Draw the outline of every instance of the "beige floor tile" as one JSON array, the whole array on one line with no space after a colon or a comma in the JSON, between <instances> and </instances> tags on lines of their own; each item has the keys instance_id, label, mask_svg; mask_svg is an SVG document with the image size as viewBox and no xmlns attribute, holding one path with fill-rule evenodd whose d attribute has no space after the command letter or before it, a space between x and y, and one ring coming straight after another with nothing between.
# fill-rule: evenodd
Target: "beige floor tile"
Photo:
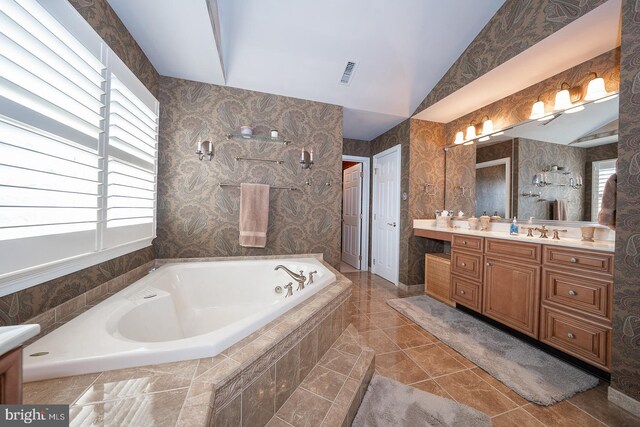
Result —
<instances>
[{"instance_id":1,"label":"beige floor tile","mask_svg":"<svg viewBox=\"0 0 640 427\"><path fill-rule=\"evenodd\" d=\"M456 401L479 410L491 416L497 415L517 407L517 405L482 379L471 371L467 370L436 378L435 381L447 391Z\"/></svg>"},{"instance_id":2,"label":"beige floor tile","mask_svg":"<svg viewBox=\"0 0 640 427\"><path fill-rule=\"evenodd\" d=\"M433 380L428 380L415 383L411 384L411 386L425 392L440 396L444 398L451 399L451 396L438 384Z\"/></svg>"},{"instance_id":3,"label":"beige floor tile","mask_svg":"<svg viewBox=\"0 0 640 427\"><path fill-rule=\"evenodd\" d=\"M516 409L492 418L493 427L543 427L544 425L530 414L521 408Z\"/></svg>"},{"instance_id":4,"label":"beige floor tile","mask_svg":"<svg viewBox=\"0 0 640 427\"><path fill-rule=\"evenodd\" d=\"M545 407L531 404L522 407L529 413L546 425L557 427L599 427L605 425L567 401L564 401L554 405Z\"/></svg>"},{"instance_id":5,"label":"beige floor tile","mask_svg":"<svg viewBox=\"0 0 640 427\"><path fill-rule=\"evenodd\" d=\"M322 421L331 407L331 402L303 389L298 388L279 410L276 415L281 419L295 427L315 427L320 426Z\"/></svg>"},{"instance_id":6,"label":"beige floor tile","mask_svg":"<svg viewBox=\"0 0 640 427\"><path fill-rule=\"evenodd\" d=\"M423 346L407 349L405 351L418 365L432 377L436 377L468 369L456 360L438 346L434 344L429 344Z\"/></svg>"},{"instance_id":7,"label":"beige floor tile","mask_svg":"<svg viewBox=\"0 0 640 427\"><path fill-rule=\"evenodd\" d=\"M401 350L382 330L373 330L359 333L358 339L361 344L370 348L374 350L377 355L389 352Z\"/></svg>"},{"instance_id":8,"label":"beige floor tile","mask_svg":"<svg viewBox=\"0 0 640 427\"><path fill-rule=\"evenodd\" d=\"M320 366L316 365L306 378L302 382L299 386L322 397L330 401L335 399L347 378L346 376Z\"/></svg>"},{"instance_id":9,"label":"beige floor tile","mask_svg":"<svg viewBox=\"0 0 640 427\"><path fill-rule=\"evenodd\" d=\"M426 337L417 331L412 327L408 325L398 327L383 329L383 332L399 347L404 349L414 347L416 347L431 343L431 340Z\"/></svg>"},{"instance_id":10,"label":"beige floor tile","mask_svg":"<svg viewBox=\"0 0 640 427\"><path fill-rule=\"evenodd\" d=\"M495 378L485 371L479 368L475 368L471 370L473 372L506 396L515 403L519 406L527 405L529 402L514 391L506 385Z\"/></svg>"},{"instance_id":11,"label":"beige floor tile","mask_svg":"<svg viewBox=\"0 0 640 427\"><path fill-rule=\"evenodd\" d=\"M405 384L410 384L426 380L430 377L426 373L402 351L395 352L378 355L376 355L375 366L376 370L383 375Z\"/></svg>"},{"instance_id":12,"label":"beige floor tile","mask_svg":"<svg viewBox=\"0 0 640 427\"><path fill-rule=\"evenodd\" d=\"M603 382L597 387L578 394L568 400L571 403L607 425L625 427L640 426L640 418L636 417L608 400L607 391L608 384Z\"/></svg>"}]
</instances>

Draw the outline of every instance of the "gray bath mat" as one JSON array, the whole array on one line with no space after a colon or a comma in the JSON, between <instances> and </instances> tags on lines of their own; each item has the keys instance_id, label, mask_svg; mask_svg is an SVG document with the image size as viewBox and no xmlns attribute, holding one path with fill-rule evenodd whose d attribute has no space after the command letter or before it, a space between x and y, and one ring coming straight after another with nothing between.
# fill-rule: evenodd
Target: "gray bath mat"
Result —
<instances>
[{"instance_id":1,"label":"gray bath mat","mask_svg":"<svg viewBox=\"0 0 640 427\"><path fill-rule=\"evenodd\" d=\"M418 296L386 301L389 305L414 321L443 342L463 355L529 401L542 405L550 405L568 398L579 392L595 387L598 383L598 379L532 346L473 317L426 296Z\"/></svg>"},{"instance_id":2,"label":"gray bath mat","mask_svg":"<svg viewBox=\"0 0 640 427\"><path fill-rule=\"evenodd\" d=\"M492 425L490 417L483 413L454 401L425 392L379 375L373 375L368 388L353 423L351 427L416 427L420 426L457 427L483 427Z\"/></svg>"}]
</instances>

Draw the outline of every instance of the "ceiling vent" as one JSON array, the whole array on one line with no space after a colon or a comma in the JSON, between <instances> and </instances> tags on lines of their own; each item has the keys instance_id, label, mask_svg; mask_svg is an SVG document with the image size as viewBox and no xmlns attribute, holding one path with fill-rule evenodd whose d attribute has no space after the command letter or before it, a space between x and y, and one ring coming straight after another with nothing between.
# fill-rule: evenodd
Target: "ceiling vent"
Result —
<instances>
[{"instance_id":1,"label":"ceiling vent","mask_svg":"<svg viewBox=\"0 0 640 427\"><path fill-rule=\"evenodd\" d=\"M348 61L340 81L340 84L346 85L348 86L349 85L354 72L356 67L356 63L354 62Z\"/></svg>"}]
</instances>

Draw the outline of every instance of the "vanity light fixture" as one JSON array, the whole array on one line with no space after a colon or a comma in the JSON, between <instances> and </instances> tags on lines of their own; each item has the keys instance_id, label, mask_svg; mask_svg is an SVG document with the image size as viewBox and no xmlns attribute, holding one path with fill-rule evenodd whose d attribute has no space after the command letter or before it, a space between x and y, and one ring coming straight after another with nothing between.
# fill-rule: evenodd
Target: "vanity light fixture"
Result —
<instances>
[{"instance_id":1,"label":"vanity light fixture","mask_svg":"<svg viewBox=\"0 0 640 427\"><path fill-rule=\"evenodd\" d=\"M598 77L594 71L592 74L595 76L588 84L587 90L584 99L586 101L594 101L607 96L604 79L602 77Z\"/></svg>"},{"instance_id":2,"label":"vanity light fixture","mask_svg":"<svg viewBox=\"0 0 640 427\"><path fill-rule=\"evenodd\" d=\"M487 119L483 121L483 127L482 134L487 135L493 132L493 124L491 119L487 116L485 116L486 118Z\"/></svg>"},{"instance_id":3,"label":"vanity light fixture","mask_svg":"<svg viewBox=\"0 0 640 427\"><path fill-rule=\"evenodd\" d=\"M532 120L536 120L541 118L545 116L545 107L544 102L540 100L540 97L538 97L537 101L533 104L530 117L528 117Z\"/></svg>"},{"instance_id":4,"label":"vanity light fixture","mask_svg":"<svg viewBox=\"0 0 640 427\"><path fill-rule=\"evenodd\" d=\"M472 145L474 144L474 140L470 140L470 141L465 142L463 145L467 146Z\"/></svg>"},{"instance_id":5,"label":"vanity light fixture","mask_svg":"<svg viewBox=\"0 0 640 427\"><path fill-rule=\"evenodd\" d=\"M480 138L479 137L478 142L484 142L489 140L490 138L490 136L485 136Z\"/></svg>"},{"instance_id":6,"label":"vanity light fixture","mask_svg":"<svg viewBox=\"0 0 640 427\"><path fill-rule=\"evenodd\" d=\"M557 92L555 98L554 111L564 110L568 109L572 107L571 96L569 90L569 84L565 82L561 86L561 90ZM563 88L566 84L567 88Z\"/></svg>"},{"instance_id":7,"label":"vanity light fixture","mask_svg":"<svg viewBox=\"0 0 640 427\"><path fill-rule=\"evenodd\" d=\"M471 122L466 131L465 139L467 140L471 140L475 138L476 136L476 131L475 127L474 122Z\"/></svg>"},{"instance_id":8,"label":"vanity light fixture","mask_svg":"<svg viewBox=\"0 0 640 427\"><path fill-rule=\"evenodd\" d=\"M457 131L455 139L454 144L462 144L464 141L464 133L461 131Z\"/></svg>"}]
</instances>

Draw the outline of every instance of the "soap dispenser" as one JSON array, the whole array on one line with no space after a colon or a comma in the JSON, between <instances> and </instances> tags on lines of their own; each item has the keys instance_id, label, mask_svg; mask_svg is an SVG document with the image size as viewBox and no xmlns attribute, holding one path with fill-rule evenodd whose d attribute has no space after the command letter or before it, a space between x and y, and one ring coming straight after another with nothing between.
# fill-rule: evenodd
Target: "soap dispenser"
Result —
<instances>
[{"instance_id":1,"label":"soap dispenser","mask_svg":"<svg viewBox=\"0 0 640 427\"><path fill-rule=\"evenodd\" d=\"M512 223L510 227L510 234L513 235L518 235L519 233L519 226L518 226L516 217L514 216Z\"/></svg>"}]
</instances>

